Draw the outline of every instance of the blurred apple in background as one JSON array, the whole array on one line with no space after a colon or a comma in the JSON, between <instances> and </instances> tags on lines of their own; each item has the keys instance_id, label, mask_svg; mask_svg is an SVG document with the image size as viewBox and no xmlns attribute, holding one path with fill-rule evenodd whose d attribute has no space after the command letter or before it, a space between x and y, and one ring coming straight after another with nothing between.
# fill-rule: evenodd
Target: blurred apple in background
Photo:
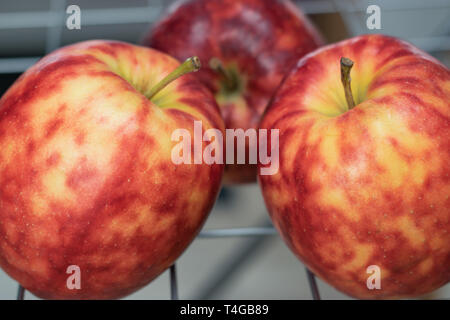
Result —
<instances>
[{"instance_id":1,"label":"blurred apple in background","mask_svg":"<svg viewBox=\"0 0 450 320\"><path fill-rule=\"evenodd\" d=\"M257 0L191 0L176 2L162 20L154 26L144 40L144 44L163 51L181 60L193 55L198 55L205 66L195 75L212 90L220 107L227 128L241 128L245 130L249 128L256 128L270 98L285 74L299 58L318 47L322 42L320 37L308 20L291 1ZM256 165L249 165L248 156L245 164L226 165L224 179L225 184L245 182L254 182L256 178ZM250 148L247 140L246 149Z\"/></svg>"},{"instance_id":2,"label":"blurred apple in background","mask_svg":"<svg viewBox=\"0 0 450 320\"><path fill-rule=\"evenodd\" d=\"M358 298L414 297L431 291L447 283L450 277L450 71L432 57L409 44L395 38L379 35L368 35L354 38L320 49L302 59L288 76L274 97L261 123L261 128L280 130L280 170L276 175L259 177L265 201L275 225L292 251L315 273L339 290ZM367 267L377 265L381 272L381 289L369 290ZM343 73L341 82L340 61L341 57ZM351 84L351 92L343 90ZM350 78L345 74L351 69Z\"/></svg>"},{"instance_id":3,"label":"blurred apple in background","mask_svg":"<svg viewBox=\"0 0 450 320\"><path fill-rule=\"evenodd\" d=\"M202 121L203 129L216 128L223 131L224 125L214 98L209 91L192 75L184 75L161 89L161 80L175 69L178 75L198 68L196 59L187 60L182 66L173 58L155 50L112 41L89 41L62 48L45 57L21 76L0 100L0 266L28 290L41 298L120 298L144 286L172 264L199 232L214 202L219 189L224 165L190 164L175 165L171 160L172 147L177 143L170 140L173 131L182 127L192 133L195 120ZM67 268L71 265L79 266L81 273L81 290L66 288Z\"/></svg>"}]
</instances>

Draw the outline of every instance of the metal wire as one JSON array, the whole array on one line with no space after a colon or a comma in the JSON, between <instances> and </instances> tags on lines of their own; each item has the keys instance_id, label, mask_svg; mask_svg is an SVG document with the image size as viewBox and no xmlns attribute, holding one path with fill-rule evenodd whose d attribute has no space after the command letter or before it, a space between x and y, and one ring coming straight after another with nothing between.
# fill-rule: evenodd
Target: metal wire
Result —
<instances>
[{"instance_id":1,"label":"metal wire","mask_svg":"<svg viewBox=\"0 0 450 320\"><path fill-rule=\"evenodd\" d=\"M23 288L20 284L18 285L17 300L24 300L25 291L24 286Z\"/></svg>"},{"instance_id":2,"label":"metal wire","mask_svg":"<svg viewBox=\"0 0 450 320\"><path fill-rule=\"evenodd\" d=\"M203 231L199 234L198 238L215 238L238 237L250 237L259 236L276 235L276 230L272 227L251 227L247 228L239 228L217 229L212 229Z\"/></svg>"},{"instance_id":3,"label":"metal wire","mask_svg":"<svg viewBox=\"0 0 450 320\"><path fill-rule=\"evenodd\" d=\"M249 241L237 247L231 256L223 257L222 261L211 276L205 280L203 286L199 288L194 299L198 300L211 299L216 298L219 291L228 281L235 274L240 271L238 270L261 249L269 238L261 232L259 234L255 234L254 230L274 230L267 218L261 222L262 227L254 228L237 228L237 232L232 229L220 229L212 230L216 236L228 236L234 233L239 234L239 236L248 236L252 238Z\"/></svg>"},{"instance_id":4,"label":"metal wire","mask_svg":"<svg viewBox=\"0 0 450 320\"><path fill-rule=\"evenodd\" d=\"M66 0L50 0L50 10L54 15L56 19L54 24L48 24L47 28L46 39L46 53L49 53L54 50L60 47L61 39L64 23L64 15L58 14L64 11L66 4Z\"/></svg>"},{"instance_id":5,"label":"metal wire","mask_svg":"<svg viewBox=\"0 0 450 320\"><path fill-rule=\"evenodd\" d=\"M312 296L313 300L321 300L319 290L316 282L315 275L307 268L305 268L306 270L308 280Z\"/></svg>"},{"instance_id":6,"label":"metal wire","mask_svg":"<svg viewBox=\"0 0 450 320\"><path fill-rule=\"evenodd\" d=\"M176 271L176 266L174 263L170 268L170 284L171 300L178 300L178 287Z\"/></svg>"}]
</instances>

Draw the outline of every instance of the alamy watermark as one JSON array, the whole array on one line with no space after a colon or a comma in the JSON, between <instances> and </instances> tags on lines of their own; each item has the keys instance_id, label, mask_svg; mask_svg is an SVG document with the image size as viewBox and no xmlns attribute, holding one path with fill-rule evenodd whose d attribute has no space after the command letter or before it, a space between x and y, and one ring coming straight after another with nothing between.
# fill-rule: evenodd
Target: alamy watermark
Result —
<instances>
[{"instance_id":1,"label":"alamy watermark","mask_svg":"<svg viewBox=\"0 0 450 320\"><path fill-rule=\"evenodd\" d=\"M71 265L67 267L66 272L66 273L71 275L66 279L66 287L70 290L75 290L73 289L80 290L81 288L81 270L79 266L77 265Z\"/></svg>"},{"instance_id":2,"label":"alamy watermark","mask_svg":"<svg viewBox=\"0 0 450 320\"><path fill-rule=\"evenodd\" d=\"M371 274L368 278L366 282L367 287L370 291L375 289L380 290L381 288L381 270L379 266L375 265L371 265L367 267L366 272L366 273Z\"/></svg>"},{"instance_id":3,"label":"alamy watermark","mask_svg":"<svg viewBox=\"0 0 450 320\"><path fill-rule=\"evenodd\" d=\"M268 152L268 129L262 129L257 130L252 128L246 130L240 129L226 129L225 144L223 135L221 131L217 129L209 129L202 133L202 121L194 121L194 136L192 140L191 133L186 129L178 129L174 130L171 136L171 140L178 142L172 149L171 157L173 164L225 164L242 164L246 164L246 138L249 142L248 155L248 164L257 164L258 162L263 165L260 171L260 175L273 175L277 173L279 169L279 129L270 129L270 156ZM204 149L202 148L203 142L210 142ZM225 145L226 154L224 158L224 146ZM191 142L193 139L193 147Z\"/></svg>"},{"instance_id":4,"label":"alamy watermark","mask_svg":"<svg viewBox=\"0 0 450 320\"><path fill-rule=\"evenodd\" d=\"M367 18L366 23L366 25L369 30L372 30L377 29L377 30L381 29L381 10L379 6L377 5L369 5L367 8L366 13L371 15Z\"/></svg>"},{"instance_id":5,"label":"alamy watermark","mask_svg":"<svg viewBox=\"0 0 450 320\"><path fill-rule=\"evenodd\" d=\"M77 5L69 5L66 10L66 13L69 15L66 20L66 27L70 30L79 29L77 30L81 29L81 10L79 6Z\"/></svg>"}]
</instances>

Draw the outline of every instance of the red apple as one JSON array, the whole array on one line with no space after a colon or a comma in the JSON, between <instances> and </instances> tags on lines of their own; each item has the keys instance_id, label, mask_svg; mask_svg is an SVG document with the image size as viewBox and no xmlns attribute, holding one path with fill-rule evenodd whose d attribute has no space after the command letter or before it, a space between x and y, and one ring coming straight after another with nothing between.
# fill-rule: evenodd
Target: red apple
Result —
<instances>
[{"instance_id":1,"label":"red apple","mask_svg":"<svg viewBox=\"0 0 450 320\"><path fill-rule=\"evenodd\" d=\"M193 55L199 56L202 62L210 67L203 68L196 75L213 92L221 110L227 129L243 129L256 128L270 98L285 74L299 58L318 47L322 42L320 37L308 20L295 6L291 1L257 0L191 0L176 2L163 19L157 23L145 38L144 44L163 51L181 60ZM225 167L224 183L254 182L256 178L256 165L250 165L247 157L246 164L230 164ZM257 148L246 140L247 156L250 148Z\"/></svg>"},{"instance_id":2,"label":"red apple","mask_svg":"<svg viewBox=\"0 0 450 320\"><path fill-rule=\"evenodd\" d=\"M45 57L23 74L0 99L0 266L28 290L41 298L102 299L122 297L146 285L172 264L198 233L214 202L220 186L223 169L221 164L175 165L170 156L175 143L170 139L174 130L182 128L192 132L195 120L202 121L203 129L213 128L224 129L219 110L211 93L193 75L184 75L155 94L156 83L180 65L175 59L155 50L114 41L88 41L62 48ZM79 266L81 273L81 289L70 289L66 286L71 265Z\"/></svg>"},{"instance_id":3,"label":"red apple","mask_svg":"<svg viewBox=\"0 0 450 320\"><path fill-rule=\"evenodd\" d=\"M431 291L450 281L450 74L446 67L430 56L409 44L398 39L381 35L364 35L319 49L300 60L277 91L261 123L261 129L279 129L279 173L269 176L259 176L264 198L274 224L290 248L311 270L337 289L356 298L377 298L414 297ZM343 57L343 72L349 59L354 62L351 78L352 93L346 98L341 81L339 60ZM369 289L366 282L374 280L373 265L378 266L381 273L380 289ZM347 77L344 71L342 79L348 87Z\"/></svg>"}]
</instances>

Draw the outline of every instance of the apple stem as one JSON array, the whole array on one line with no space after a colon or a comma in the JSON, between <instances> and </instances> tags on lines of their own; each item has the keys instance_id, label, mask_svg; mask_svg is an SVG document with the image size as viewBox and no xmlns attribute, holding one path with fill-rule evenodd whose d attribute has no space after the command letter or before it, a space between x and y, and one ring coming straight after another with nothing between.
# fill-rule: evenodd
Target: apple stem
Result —
<instances>
[{"instance_id":1,"label":"apple stem","mask_svg":"<svg viewBox=\"0 0 450 320\"><path fill-rule=\"evenodd\" d=\"M199 58L196 56L194 56L189 58L175 69L175 70L170 73L154 86L151 89L148 95L147 94L148 99L152 99L155 95L169 84L178 78L188 73L192 72L196 72L200 69L201 65Z\"/></svg>"},{"instance_id":2,"label":"apple stem","mask_svg":"<svg viewBox=\"0 0 450 320\"><path fill-rule=\"evenodd\" d=\"M344 88L346 100L348 105L349 109L352 109L355 105L355 104L352 93L351 86L351 80L350 73L354 63L353 61L345 57L342 57L340 61L341 79Z\"/></svg>"},{"instance_id":3,"label":"apple stem","mask_svg":"<svg viewBox=\"0 0 450 320\"><path fill-rule=\"evenodd\" d=\"M210 59L209 64L210 68L219 74L224 79L226 88L230 91L234 90L237 86L237 82L233 75L231 74L225 69L221 60L215 57L214 57Z\"/></svg>"}]
</instances>

